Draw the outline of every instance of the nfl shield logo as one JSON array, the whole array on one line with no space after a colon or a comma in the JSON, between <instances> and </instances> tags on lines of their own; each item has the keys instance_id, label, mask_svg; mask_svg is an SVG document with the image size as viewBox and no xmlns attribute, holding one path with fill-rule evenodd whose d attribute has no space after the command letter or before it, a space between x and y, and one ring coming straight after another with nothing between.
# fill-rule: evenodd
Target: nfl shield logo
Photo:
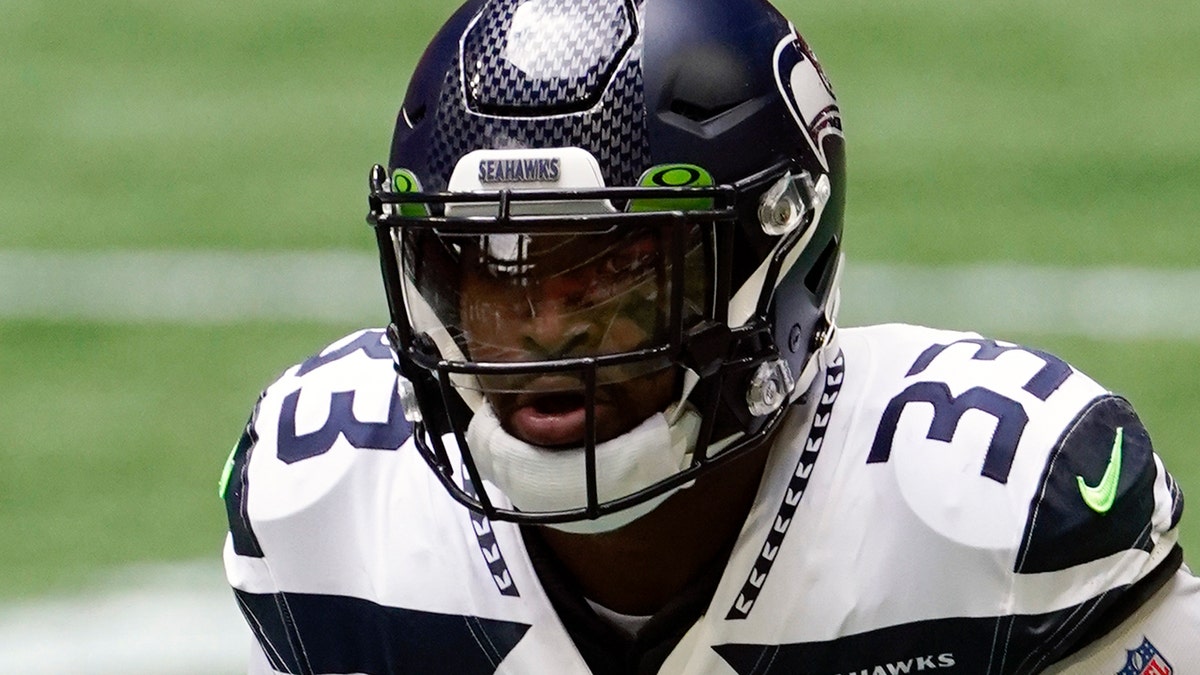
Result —
<instances>
[{"instance_id":1,"label":"nfl shield logo","mask_svg":"<svg viewBox=\"0 0 1200 675\"><path fill-rule=\"evenodd\" d=\"M1133 651L1127 651L1127 661L1125 667L1116 675L1171 675L1174 671L1170 665L1149 640L1144 637L1141 645Z\"/></svg>"}]
</instances>

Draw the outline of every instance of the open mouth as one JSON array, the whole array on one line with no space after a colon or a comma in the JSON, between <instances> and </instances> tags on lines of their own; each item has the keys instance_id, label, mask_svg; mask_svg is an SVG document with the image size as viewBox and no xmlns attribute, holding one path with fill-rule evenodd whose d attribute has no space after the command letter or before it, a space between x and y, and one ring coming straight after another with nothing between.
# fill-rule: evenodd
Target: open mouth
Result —
<instances>
[{"instance_id":1,"label":"open mouth","mask_svg":"<svg viewBox=\"0 0 1200 675\"><path fill-rule=\"evenodd\" d=\"M537 414L546 416L563 415L572 413L577 410L583 409L585 404L585 396L581 393L549 393L551 394L536 395L528 404Z\"/></svg>"},{"instance_id":2,"label":"open mouth","mask_svg":"<svg viewBox=\"0 0 1200 675\"><path fill-rule=\"evenodd\" d=\"M513 434L527 442L546 447L577 447L583 444L586 433L586 419L585 398L581 392L548 392L535 394L529 393L518 395L512 411L507 417Z\"/></svg>"},{"instance_id":3,"label":"open mouth","mask_svg":"<svg viewBox=\"0 0 1200 675\"><path fill-rule=\"evenodd\" d=\"M585 393L579 379L559 377L543 377L529 384L525 391L509 398L506 405L500 405L501 419L508 423L510 433L529 443L549 448L578 447L583 445L586 435L587 410ZM596 395L595 407L598 427L602 417L607 418L611 412L601 388Z\"/></svg>"},{"instance_id":4,"label":"open mouth","mask_svg":"<svg viewBox=\"0 0 1200 675\"><path fill-rule=\"evenodd\" d=\"M587 437L587 389L582 378L559 374L542 374L515 386L509 382L503 390L489 387L485 391L503 426L509 434L528 443L550 449L578 448L584 445ZM664 409L671 399L673 376L671 371L659 371L652 378L628 379L598 383L595 389L593 404L596 443L602 443L616 437L632 428L655 412Z\"/></svg>"}]
</instances>

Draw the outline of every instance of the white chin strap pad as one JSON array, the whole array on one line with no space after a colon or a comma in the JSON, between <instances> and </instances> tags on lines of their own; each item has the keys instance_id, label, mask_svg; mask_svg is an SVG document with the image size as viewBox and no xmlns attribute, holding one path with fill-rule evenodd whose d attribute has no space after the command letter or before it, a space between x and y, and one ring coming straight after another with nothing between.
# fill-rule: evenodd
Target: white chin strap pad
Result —
<instances>
[{"instance_id":1,"label":"white chin strap pad","mask_svg":"<svg viewBox=\"0 0 1200 675\"><path fill-rule=\"evenodd\" d=\"M490 405L484 404L477 410L468 427L467 441L481 477L500 488L518 510L533 512L585 508L587 504L585 452L583 448L549 449L521 441L504 430ZM683 414L670 416L677 421L670 425L663 413L655 414L630 431L596 446L597 495L600 503L624 497L674 475L689 465L699 432L700 416L688 405ZM591 520L548 525L553 528L576 533L597 533L615 530L650 512L675 491L669 491L646 502Z\"/></svg>"}]
</instances>

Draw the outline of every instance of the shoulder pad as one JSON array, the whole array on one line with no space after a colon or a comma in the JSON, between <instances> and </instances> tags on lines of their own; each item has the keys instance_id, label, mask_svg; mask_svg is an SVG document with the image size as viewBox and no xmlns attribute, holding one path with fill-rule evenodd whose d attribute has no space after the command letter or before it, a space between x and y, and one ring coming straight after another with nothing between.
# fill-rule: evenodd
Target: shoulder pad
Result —
<instances>
[{"instance_id":1,"label":"shoulder pad","mask_svg":"<svg viewBox=\"0 0 1200 675\"><path fill-rule=\"evenodd\" d=\"M394 451L401 447L412 433L399 402L391 354L381 330L361 331L336 342L318 354L289 369L261 395L254 412L228 462L222 488L235 552L259 558L263 554L250 523L275 520L305 509L329 495L347 474L370 472L362 463L380 459L363 451ZM250 493L256 494L251 506Z\"/></svg>"},{"instance_id":2,"label":"shoulder pad","mask_svg":"<svg viewBox=\"0 0 1200 675\"><path fill-rule=\"evenodd\" d=\"M885 469L877 478L890 474L904 504L939 536L972 548L1006 551L1014 558L1050 451L1069 423L1088 402L1105 393L1102 387L1051 354L966 333L950 333L903 327L869 334L870 368L857 403L861 426L872 429L865 465Z\"/></svg>"},{"instance_id":3,"label":"shoulder pad","mask_svg":"<svg viewBox=\"0 0 1200 675\"><path fill-rule=\"evenodd\" d=\"M1064 431L1051 453L1038 492L1031 505L1030 515L1015 569L1019 573L1037 573L1061 570L1131 549L1151 551L1157 538L1176 524L1182 512L1182 494L1156 462L1149 435L1130 404L1124 399L1108 394L1092 401ZM1162 472L1169 502L1160 517L1156 519L1156 481Z\"/></svg>"}]
</instances>

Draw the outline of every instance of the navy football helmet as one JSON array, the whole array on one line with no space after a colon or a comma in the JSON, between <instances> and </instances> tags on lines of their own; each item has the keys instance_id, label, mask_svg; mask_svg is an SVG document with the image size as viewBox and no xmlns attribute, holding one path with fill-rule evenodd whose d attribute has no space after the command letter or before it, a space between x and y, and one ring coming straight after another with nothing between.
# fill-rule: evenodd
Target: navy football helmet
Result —
<instances>
[{"instance_id":1,"label":"navy football helmet","mask_svg":"<svg viewBox=\"0 0 1200 675\"><path fill-rule=\"evenodd\" d=\"M636 517L706 472L760 444L812 382L834 331L845 186L843 138L837 101L817 60L790 22L763 0L476 0L461 7L434 38L416 68L397 120L388 167L371 170L368 220L376 230L391 318L389 337L396 355L401 395L421 455L456 500L491 519L570 525L628 512ZM632 405L623 393L659 385L669 379L656 428L607 423L601 407ZM622 455L640 443L679 447L665 466L642 472L647 455ZM541 465L571 455L567 470L577 473L571 495L549 494L571 481ZM516 453L503 468L489 444L493 435L522 437L499 445ZM538 421L514 432L514 408L523 404Z\"/></svg>"}]
</instances>

